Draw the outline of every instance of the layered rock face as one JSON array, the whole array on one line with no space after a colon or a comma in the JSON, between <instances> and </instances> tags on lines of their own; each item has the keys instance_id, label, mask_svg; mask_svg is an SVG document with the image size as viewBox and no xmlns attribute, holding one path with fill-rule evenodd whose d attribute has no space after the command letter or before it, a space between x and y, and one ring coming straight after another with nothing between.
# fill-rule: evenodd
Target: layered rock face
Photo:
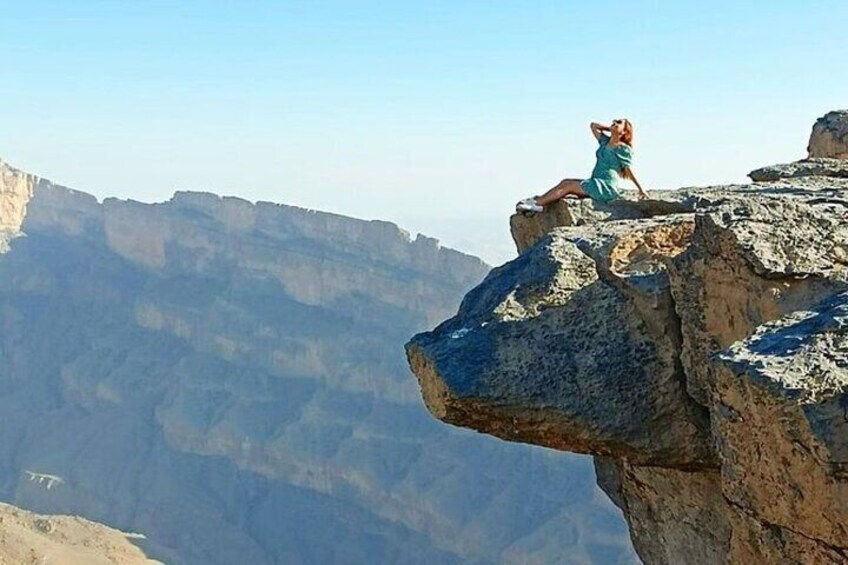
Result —
<instances>
[{"instance_id":1,"label":"layered rock face","mask_svg":"<svg viewBox=\"0 0 848 565\"><path fill-rule=\"evenodd\" d=\"M477 438L431 421L407 370L401 346L407 337L454 312L461 296L483 278L489 268L479 260L448 249L421 235L413 241L395 225L200 193L177 193L170 202L155 204L96 198L3 166L4 216L11 248L0 259L0 489L1 498L40 512L76 514L148 536L140 543L149 556L173 564L550 562L564 554L578 561L629 562L634 558L620 514L593 485L591 463L567 454Z\"/></svg>"},{"instance_id":2,"label":"layered rock face","mask_svg":"<svg viewBox=\"0 0 848 565\"><path fill-rule=\"evenodd\" d=\"M512 440L594 455L599 485L625 513L636 550L645 563L842 563L848 561L848 183L845 160L816 159L755 170L753 184L686 189L664 193L661 201L619 201L603 205L585 201L561 201L538 216L514 216L510 222L520 257L494 270L466 296L456 316L411 340L406 351L429 411L442 420ZM811 137L819 139L821 119Z\"/></svg>"}]
</instances>

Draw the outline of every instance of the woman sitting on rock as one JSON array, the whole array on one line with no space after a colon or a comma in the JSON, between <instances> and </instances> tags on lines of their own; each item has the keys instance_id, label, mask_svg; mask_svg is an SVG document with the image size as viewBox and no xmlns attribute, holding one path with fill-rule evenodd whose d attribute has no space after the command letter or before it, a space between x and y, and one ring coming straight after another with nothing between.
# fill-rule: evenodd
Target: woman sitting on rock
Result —
<instances>
[{"instance_id":1,"label":"woman sitting on rock","mask_svg":"<svg viewBox=\"0 0 848 565\"><path fill-rule=\"evenodd\" d=\"M621 197L619 190L621 178L629 179L637 186L639 200L647 197L631 169L632 156L633 128L632 123L626 119L615 119L609 127L594 122L590 124L591 131L600 144L596 152L597 161L590 178L585 180L565 179L542 195L525 199L517 203L516 212L541 212L543 207L568 195L572 195L579 198L591 197L593 199L607 202ZM610 132L609 136L602 132Z\"/></svg>"}]
</instances>

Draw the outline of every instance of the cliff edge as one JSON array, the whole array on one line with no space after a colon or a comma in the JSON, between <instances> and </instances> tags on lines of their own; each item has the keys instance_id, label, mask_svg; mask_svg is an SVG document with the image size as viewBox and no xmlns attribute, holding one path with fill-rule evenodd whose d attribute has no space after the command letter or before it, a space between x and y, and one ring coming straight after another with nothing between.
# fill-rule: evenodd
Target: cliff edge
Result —
<instances>
[{"instance_id":1,"label":"cliff edge","mask_svg":"<svg viewBox=\"0 0 848 565\"><path fill-rule=\"evenodd\" d=\"M520 256L495 270L465 297L456 315L429 332L416 335L405 347L428 409L440 420L506 439L594 455L599 485L624 512L637 553L647 563L844 563L848 558L848 159L848 111L827 113L813 128L806 159L752 171L750 184L681 189L664 193L662 200L597 204L590 201L561 201L538 216L513 216L510 223Z\"/></svg>"}]
</instances>

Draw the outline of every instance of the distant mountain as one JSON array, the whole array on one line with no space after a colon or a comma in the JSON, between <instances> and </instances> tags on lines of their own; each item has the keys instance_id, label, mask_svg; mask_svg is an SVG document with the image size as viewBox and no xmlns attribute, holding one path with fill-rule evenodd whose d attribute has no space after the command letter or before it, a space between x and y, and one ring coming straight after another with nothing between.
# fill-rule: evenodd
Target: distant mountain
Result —
<instances>
[{"instance_id":1,"label":"distant mountain","mask_svg":"<svg viewBox=\"0 0 848 565\"><path fill-rule=\"evenodd\" d=\"M441 247L422 235L413 240L396 225L201 193L178 192L170 202L155 204L96 198L0 165L0 283L0 498L40 512L76 514L148 536L141 544L149 556L174 564L280 563L629 562L635 560L621 515L595 487L591 461L567 454L497 441L437 424L426 412L403 357L406 338L456 311L461 296L489 271L481 260ZM26 470L62 479L51 486L29 479Z\"/></svg>"}]
</instances>

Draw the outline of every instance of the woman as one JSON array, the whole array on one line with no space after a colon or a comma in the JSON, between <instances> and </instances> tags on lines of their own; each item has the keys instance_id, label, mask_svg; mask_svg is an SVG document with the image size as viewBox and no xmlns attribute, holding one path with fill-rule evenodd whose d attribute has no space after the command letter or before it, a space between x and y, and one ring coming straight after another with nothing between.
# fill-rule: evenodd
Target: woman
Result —
<instances>
[{"instance_id":1,"label":"woman","mask_svg":"<svg viewBox=\"0 0 848 565\"><path fill-rule=\"evenodd\" d=\"M607 202L621 197L619 190L621 178L629 179L637 186L639 200L647 197L631 168L632 157L633 127L631 121L624 119L618 119L613 121L609 127L593 122L590 126L592 133L599 142L599 146L596 152L597 161L590 178L585 180L565 179L541 196L531 197L520 201L516 206L517 212L541 212L543 207L568 195L573 195L580 198L590 197L596 200ZM608 131L610 135L603 133Z\"/></svg>"}]
</instances>

